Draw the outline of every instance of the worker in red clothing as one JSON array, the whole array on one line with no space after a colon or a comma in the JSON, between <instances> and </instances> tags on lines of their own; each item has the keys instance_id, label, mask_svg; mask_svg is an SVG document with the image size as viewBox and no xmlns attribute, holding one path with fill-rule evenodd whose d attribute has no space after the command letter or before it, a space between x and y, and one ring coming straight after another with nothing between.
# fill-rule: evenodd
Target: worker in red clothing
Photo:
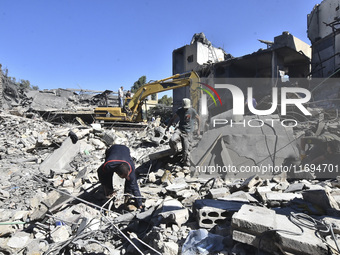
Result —
<instances>
[{"instance_id":1,"label":"worker in red clothing","mask_svg":"<svg viewBox=\"0 0 340 255\"><path fill-rule=\"evenodd\" d=\"M121 178L125 178L125 184L124 193L128 193L134 196L137 208L142 209L142 200L135 173L135 167L133 161L131 157L129 148L124 145L112 145L106 152L105 162L99 167L97 171L100 183L104 186L105 194L107 197L113 193L113 186L112 179L114 172Z\"/></svg>"}]
</instances>

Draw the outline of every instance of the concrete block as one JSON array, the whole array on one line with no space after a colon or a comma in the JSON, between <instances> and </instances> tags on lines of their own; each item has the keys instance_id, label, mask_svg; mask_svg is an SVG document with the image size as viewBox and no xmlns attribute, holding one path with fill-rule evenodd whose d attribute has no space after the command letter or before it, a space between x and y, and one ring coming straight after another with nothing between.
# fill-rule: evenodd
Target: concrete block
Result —
<instances>
[{"instance_id":1,"label":"concrete block","mask_svg":"<svg viewBox=\"0 0 340 255\"><path fill-rule=\"evenodd\" d=\"M44 200L43 202L48 208L52 207L53 204L61 197L61 193L57 192L59 191L54 190L50 192Z\"/></svg>"},{"instance_id":2,"label":"concrete block","mask_svg":"<svg viewBox=\"0 0 340 255\"><path fill-rule=\"evenodd\" d=\"M260 237L265 245L265 247L260 247L273 254L276 250L274 243L282 251L289 253L303 255L324 255L328 254L327 246L322 241L322 240L315 235L315 230L306 228L301 226L303 229L303 234L300 228L293 223L288 217L284 215L276 214L275 211L265 208L247 205L243 205L239 212L235 213L232 218L233 240L252 245L258 248L258 241ZM268 238L266 242L263 238Z\"/></svg>"},{"instance_id":3,"label":"concrete block","mask_svg":"<svg viewBox=\"0 0 340 255\"><path fill-rule=\"evenodd\" d=\"M331 224L333 229L334 233L339 235L340 233L340 219L339 217L323 216L319 219L322 220L327 224Z\"/></svg>"},{"instance_id":4,"label":"concrete block","mask_svg":"<svg viewBox=\"0 0 340 255\"><path fill-rule=\"evenodd\" d=\"M237 212L241 208L244 203L240 202L230 201L221 200L205 199L199 199L198 201L197 199L193 205L193 206L196 211L206 206L224 210L230 212Z\"/></svg>"},{"instance_id":5,"label":"concrete block","mask_svg":"<svg viewBox=\"0 0 340 255\"><path fill-rule=\"evenodd\" d=\"M246 179L242 184L240 188L240 189L244 190L248 190L252 188L253 187L261 185L262 181L262 179L257 175L253 176L252 176Z\"/></svg>"},{"instance_id":6,"label":"concrete block","mask_svg":"<svg viewBox=\"0 0 340 255\"><path fill-rule=\"evenodd\" d=\"M204 207L199 210L198 211L198 215L197 219L198 221L199 227L203 228L210 229L217 225L225 223L226 220L228 216L228 212L224 210L211 207Z\"/></svg>"},{"instance_id":7,"label":"concrete block","mask_svg":"<svg viewBox=\"0 0 340 255\"><path fill-rule=\"evenodd\" d=\"M34 241L30 242L26 248L26 254L29 255L37 255L44 254L48 249L48 244L46 242L38 240L32 240Z\"/></svg>"},{"instance_id":8,"label":"concrete block","mask_svg":"<svg viewBox=\"0 0 340 255\"><path fill-rule=\"evenodd\" d=\"M161 210L159 214L166 222L171 222L175 223L180 226L188 221L189 217L189 213L188 209L184 208L184 206L177 200L170 197L166 197L164 201Z\"/></svg>"},{"instance_id":9,"label":"concrete block","mask_svg":"<svg viewBox=\"0 0 340 255\"><path fill-rule=\"evenodd\" d=\"M263 232L274 229L275 225L275 211L262 207L253 206L244 204L238 212L233 215L232 220L232 228L235 230L242 230L242 232L246 232L250 234L254 234L256 235Z\"/></svg>"},{"instance_id":10,"label":"concrete block","mask_svg":"<svg viewBox=\"0 0 340 255\"><path fill-rule=\"evenodd\" d=\"M15 249L20 249L26 247L26 246L30 241L30 234L29 234L25 232L18 232L8 240L7 245L8 246Z\"/></svg>"},{"instance_id":11,"label":"concrete block","mask_svg":"<svg viewBox=\"0 0 340 255\"><path fill-rule=\"evenodd\" d=\"M247 203L251 202L256 203L259 201L256 199L247 192L242 191L238 191L231 194L226 196L227 197L220 198L220 200L234 201L236 202Z\"/></svg>"},{"instance_id":12,"label":"concrete block","mask_svg":"<svg viewBox=\"0 0 340 255\"><path fill-rule=\"evenodd\" d=\"M188 188L188 184L185 181L184 179L176 179L173 181L175 182L170 185L166 187L166 190L170 192L175 192L175 193L186 188L187 186Z\"/></svg>"},{"instance_id":13,"label":"concrete block","mask_svg":"<svg viewBox=\"0 0 340 255\"><path fill-rule=\"evenodd\" d=\"M277 191L283 191L287 190L288 186L289 188L289 183L287 182L282 182L278 183L278 184L274 186L272 190Z\"/></svg>"},{"instance_id":14,"label":"concrete block","mask_svg":"<svg viewBox=\"0 0 340 255\"><path fill-rule=\"evenodd\" d=\"M290 184L286 190L283 192L287 193L292 192L301 191L306 188L304 187L307 186L303 183L292 183L294 184Z\"/></svg>"},{"instance_id":15,"label":"concrete block","mask_svg":"<svg viewBox=\"0 0 340 255\"><path fill-rule=\"evenodd\" d=\"M277 241L276 241L282 250L295 254L312 255L328 255L328 250L327 246L321 239L317 237L314 230L307 228L303 227L303 231L302 235L288 234L282 231L277 231L276 234ZM276 218L276 229L284 230L285 231L289 231L293 233L301 233L301 230L292 222L286 216L277 214L275 218Z\"/></svg>"},{"instance_id":16,"label":"concrete block","mask_svg":"<svg viewBox=\"0 0 340 255\"><path fill-rule=\"evenodd\" d=\"M79 141L75 144L74 145L69 137L62 143L62 144L60 148L56 149L48 158L43 161L39 168L42 173L46 176L50 176L51 172L52 171L57 174L66 173L71 171L69 164L79 152L80 151L80 147L81 141Z\"/></svg>"},{"instance_id":17,"label":"concrete block","mask_svg":"<svg viewBox=\"0 0 340 255\"><path fill-rule=\"evenodd\" d=\"M156 180L156 176L154 172L150 172L152 173L149 173L148 180L148 182L153 183L155 183L157 179Z\"/></svg>"},{"instance_id":18,"label":"concrete block","mask_svg":"<svg viewBox=\"0 0 340 255\"><path fill-rule=\"evenodd\" d=\"M260 249L269 252L274 253L272 252L278 251L278 249L272 239L273 235L261 236L254 235L243 232L241 231L235 230L232 232L232 236L233 240L238 242L247 244L258 248L260 244Z\"/></svg>"},{"instance_id":19,"label":"concrete block","mask_svg":"<svg viewBox=\"0 0 340 255\"><path fill-rule=\"evenodd\" d=\"M71 230L69 226L65 225L60 225L62 226L58 226L52 233L51 231L51 237L54 243L55 242L62 242L67 240L70 236Z\"/></svg>"},{"instance_id":20,"label":"concrete block","mask_svg":"<svg viewBox=\"0 0 340 255\"><path fill-rule=\"evenodd\" d=\"M200 227L210 229L215 226L221 224L225 223L226 219L232 216L232 214L240 209L243 203L236 202L230 201L217 200L207 199L201 200L196 200L193 206L196 217L198 222L197 222Z\"/></svg>"},{"instance_id":21,"label":"concrete block","mask_svg":"<svg viewBox=\"0 0 340 255\"><path fill-rule=\"evenodd\" d=\"M208 194L210 198L214 199L224 197L230 194L228 188L220 188L216 189L213 189L209 190L209 194Z\"/></svg>"},{"instance_id":22,"label":"concrete block","mask_svg":"<svg viewBox=\"0 0 340 255\"><path fill-rule=\"evenodd\" d=\"M98 139L90 139L90 141L95 148L99 150L101 149L105 149L106 147L105 143L101 141Z\"/></svg>"},{"instance_id":23,"label":"concrete block","mask_svg":"<svg viewBox=\"0 0 340 255\"><path fill-rule=\"evenodd\" d=\"M172 255L177 255L178 253L179 248L178 244L172 241L168 241L170 242L164 242L163 253L163 254Z\"/></svg>"},{"instance_id":24,"label":"concrete block","mask_svg":"<svg viewBox=\"0 0 340 255\"><path fill-rule=\"evenodd\" d=\"M296 198L301 199L302 199L302 195L301 194L289 193L270 192L269 192L267 194L266 192L266 197L267 201L272 201L285 202L290 201Z\"/></svg>"}]
</instances>

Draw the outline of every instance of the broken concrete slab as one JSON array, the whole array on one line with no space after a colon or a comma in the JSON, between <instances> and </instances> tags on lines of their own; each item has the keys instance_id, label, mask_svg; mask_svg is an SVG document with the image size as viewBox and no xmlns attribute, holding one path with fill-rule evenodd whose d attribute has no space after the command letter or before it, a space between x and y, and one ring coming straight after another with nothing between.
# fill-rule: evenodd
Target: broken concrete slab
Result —
<instances>
[{"instance_id":1,"label":"broken concrete slab","mask_svg":"<svg viewBox=\"0 0 340 255\"><path fill-rule=\"evenodd\" d=\"M30 234L25 232L17 232L8 240L7 245L8 246L11 248L15 249L19 249L23 248L31 241Z\"/></svg>"},{"instance_id":2,"label":"broken concrete slab","mask_svg":"<svg viewBox=\"0 0 340 255\"><path fill-rule=\"evenodd\" d=\"M297 198L300 199L302 198L302 196L301 194L291 193L287 193L273 192L269 192L265 194L266 196L266 201L274 201L285 202L290 201Z\"/></svg>"},{"instance_id":3,"label":"broken concrete slab","mask_svg":"<svg viewBox=\"0 0 340 255\"><path fill-rule=\"evenodd\" d=\"M284 192L286 193L300 191L304 190L306 187L305 183L292 183L294 184L290 184L286 190Z\"/></svg>"},{"instance_id":4,"label":"broken concrete slab","mask_svg":"<svg viewBox=\"0 0 340 255\"><path fill-rule=\"evenodd\" d=\"M51 232L51 237L53 241L53 242L57 243L58 242L62 242L68 240L68 239L70 236L71 232L71 228L69 226L65 225L60 225L62 226L57 226L56 229Z\"/></svg>"},{"instance_id":5,"label":"broken concrete slab","mask_svg":"<svg viewBox=\"0 0 340 255\"><path fill-rule=\"evenodd\" d=\"M167 191L176 193L188 187L188 185L184 179L180 178L175 178L177 179L174 179L172 184L168 185L166 188Z\"/></svg>"},{"instance_id":6,"label":"broken concrete slab","mask_svg":"<svg viewBox=\"0 0 340 255\"><path fill-rule=\"evenodd\" d=\"M319 238L315 235L315 230L303 227L303 231L301 234L301 229L298 227L291 221L286 216L277 214L276 217L276 228L281 231L276 231L277 243L283 251L295 254L314 255L328 255L328 248L326 244Z\"/></svg>"},{"instance_id":7,"label":"broken concrete slab","mask_svg":"<svg viewBox=\"0 0 340 255\"><path fill-rule=\"evenodd\" d=\"M213 199L222 198L227 196L231 193L229 193L229 189L227 188L218 188L216 189L210 189L208 195L209 198Z\"/></svg>"},{"instance_id":8,"label":"broken concrete slab","mask_svg":"<svg viewBox=\"0 0 340 255\"><path fill-rule=\"evenodd\" d=\"M262 183L262 179L257 175L253 175L255 176L251 176L246 179L242 184L240 188L242 190L248 190L256 186L260 186Z\"/></svg>"},{"instance_id":9,"label":"broken concrete slab","mask_svg":"<svg viewBox=\"0 0 340 255\"><path fill-rule=\"evenodd\" d=\"M233 230L239 230L251 234L257 234L265 232L274 229L276 224L275 219L275 211L262 207L258 207L250 205L242 205L241 209L233 215L232 220L232 226Z\"/></svg>"},{"instance_id":10,"label":"broken concrete slab","mask_svg":"<svg viewBox=\"0 0 340 255\"><path fill-rule=\"evenodd\" d=\"M218 199L222 200L233 201L237 202L246 203L252 202L250 203L258 203L259 201L247 192L241 191L236 191L231 194L221 198Z\"/></svg>"},{"instance_id":11,"label":"broken concrete slab","mask_svg":"<svg viewBox=\"0 0 340 255\"><path fill-rule=\"evenodd\" d=\"M327 247L320 238L315 235L315 231L307 228L300 225L299 227L294 223L285 215L276 214L275 211L265 208L261 208L249 205L243 205L240 211L234 214L232 220L232 227L235 240L258 247L260 240L264 238L266 234L271 237L276 236L274 239L265 241L266 245L260 247L269 252L276 252L277 245L281 250L295 254L302 254L304 255L311 254L315 255L320 254L328 255L328 251ZM275 246L267 245L271 242L276 244Z\"/></svg>"},{"instance_id":12,"label":"broken concrete slab","mask_svg":"<svg viewBox=\"0 0 340 255\"><path fill-rule=\"evenodd\" d=\"M75 144L73 144L71 139L68 137L63 143L60 148L59 148L52 153L48 158L43 161L39 168L42 173L46 176L50 176L52 172L60 174L63 173L67 173L73 170L70 168L69 164L73 159L80 151L81 141L79 141Z\"/></svg>"}]
</instances>

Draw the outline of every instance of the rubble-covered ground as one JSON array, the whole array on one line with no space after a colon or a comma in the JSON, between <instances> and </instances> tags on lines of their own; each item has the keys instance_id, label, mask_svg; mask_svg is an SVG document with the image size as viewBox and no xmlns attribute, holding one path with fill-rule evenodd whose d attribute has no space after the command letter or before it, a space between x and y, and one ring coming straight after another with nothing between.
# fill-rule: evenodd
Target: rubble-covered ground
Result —
<instances>
[{"instance_id":1,"label":"rubble-covered ground","mask_svg":"<svg viewBox=\"0 0 340 255\"><path fill-rule=\"evenodd\" d=\"M0 254L195 254L231 254L235 255L252 254L339 254L338 236L340 232L340 184L335 173L331 179L318 180L297 178L287 178L283 175L267 177L249 174L246 178L230 178L226 175L193 175L190 169L181 167L176 156L166 156L169 148L168 141L170 136L158 122L151 123L143 129L126 131L113 127L103 127L98 124L86 124L78 118L68 122L60 118L57 124L54 111L76 111L90 109L89 105L101 98L76 94L70 91L41 92L37 91L20 92L7 87L5 109L0 116ZM123 191L122 179L116 177L114 182L116 193L112 198L106 198L97 177L97 169L103 162L106 149L113 144L124 144L129 147L136 166L139 184L145 209L141 211L125 204L127 196ZM218 143L223 132L230 144L237 147L248 146L239 151L256 155L256 144L243 144L230 129L220 132L214 129L199 142L194 152L201 153L197 159L198 163L206 160L210 150L208 144L220 146L222 151L227 149ZM296 141L311 125L315 126L320 121L314 118L299 124L298 128L289 134ZM328 131L339 135L339 121L337 116L328 116ZM71 130L78 135L78 143L73 143L68 135ZM317 117L323 114L323 109L313 109ZM277 130L276 138L281 131L288 138L286 130ZM277 138L271 140L277 144L282 140ZM269 142L267 134L260 134L265 136L265 143ZM211 154L209 160L215 160ZM245 136L253 136L246 132Z\"/></svg>"},{"instance_id":2,"label":"rubble-covered ground","mask_svg":"<svg viewBox=\"0 0 340 255\"><path fill-rule=\"evenodd\" d=\"M142 131L120 131L113 128L102 128L99 124L87 125L78 125L72 124L52 125L39 117L27 118L1 113L0 118L0 153L1 157L0 194L0 254L208 254L283 254L338 254L334 240L340 232L339 204L340 200L340 183L335 179L319 181L315 180L293 180L288 182L285 178L277 177L266 179L254 175L246 179L232 179L192 177L188 169L183 169L177 162L171 162L170 158L150 161L149 155L169 148L167 136L158 138L157 133L165 131L156 124L151 124ZM98 183L96 171L103 161L106 148L114 143L127 145L136 163L139 183L145 206L145 211L129 211L124 206L124 197L123 190L118 177L115 182L117 193L112 199L105 198L102 188ZM70 130L76 133L79 139L74 145L68 135ZM262 248L259 253L256 247Z\"/></svg>"}]
</instances>

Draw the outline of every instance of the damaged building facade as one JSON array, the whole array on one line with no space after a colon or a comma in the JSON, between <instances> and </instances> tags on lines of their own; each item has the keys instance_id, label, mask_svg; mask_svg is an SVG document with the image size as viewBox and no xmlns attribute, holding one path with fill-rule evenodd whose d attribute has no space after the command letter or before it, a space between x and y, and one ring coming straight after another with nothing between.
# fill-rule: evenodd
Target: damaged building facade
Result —
<instances>
[{"instance_id":1,"label":"damaged building facade","mask_svg":"<svg viewBox=\"0 0 340 255\"><path fill-rule=\"evenodd\" d=\"M208 40L202 41L198 41L192 40L191 44L180 48L173 51L173 73L185 72L193 70L199 74L201 81L214 87L216 82L236 84L244 93L250 85L256 90L255 96L258 101L268 94L272 87L277 87L282 86L281 78L287 75L290 79L306 77L310 74L310 63L311 53L310 46L292 35L288 32L283 32L282 35L275 37L273 42L260 40L267 45L267 49L261 49L256 52L241 57L235 58L220 49L213 47ZM214 115L232 108L232 99L231 94L222 89L215 89L221 97L224 107L214 107L213 102L208 102L209 112ZM190 96L190 92L187 87L186 89L174 90L173 94L174 102L174 108L180 106L181 98ZM201 48L206 49L206 51L196 50Z\"/></svg>"},{"instance_id":2,"label":"damaged building facade","mask_svg":"<svg viewBox=\"0 0 340 255\"><path fill-rule=\"evenodd\" d=\"M311 67L311 74L313 78L312 90L314 96L314 100L321 106L325 108L334 108L339 109L340 87L338 80L340 76L339 72L340 68L340 33L339 29L340 19L340 0L325 0L315 6L307 18L307 33L311 43L312 52Z\"/></svg>"},{"instance_id":3,"label":"damaged building facade","mask_svg":"<svg viewBox=\"0 0 340 255\"><path fill-rule=\"evenodd\" d=\"M313 77L325 78L328 77L339 77L338 71L340 67L340 1L336 0L323 0L320 4L316 5L312 11L307 17L307 33L312 45L312 57L311 62L312 66L311 73Z\"/></svg>"},{"instance_id":4,"label":"damaged building facade","mask_svg":"<svg viewBox=\"0 0 340 255\"><path fill-rule=\"evenodd\" d=\"M246 88L250 86L254 87L256 91L254 97L258 102L266 96L270 95L271 88L296 86L309 89L313 94L314 106L320 106L326 108L339 108L340 88L336 79L329 78L339 78L340 56L340 0L325 0L315 6L307 18L307 33L311 46L288 32L284 32L280 35L275 37L273 41L258 40L266 45L266 49L260 49L256 52L236 58L226 53L223 49L214 47L203 33L194 35L190 45L186 45L173 51L173 74L195 70L201 78L201 82L215 87L216 81L220 83L233 83L246 92ZM232 108L232 98L230 93L220 89L216 89L224 103L224 107L215 107L212 101L208 102L209 112L212 116ZM189 88L173 90L174 110L180 106L181 99L193 95Z\"/></svg>"}]
</instances>

